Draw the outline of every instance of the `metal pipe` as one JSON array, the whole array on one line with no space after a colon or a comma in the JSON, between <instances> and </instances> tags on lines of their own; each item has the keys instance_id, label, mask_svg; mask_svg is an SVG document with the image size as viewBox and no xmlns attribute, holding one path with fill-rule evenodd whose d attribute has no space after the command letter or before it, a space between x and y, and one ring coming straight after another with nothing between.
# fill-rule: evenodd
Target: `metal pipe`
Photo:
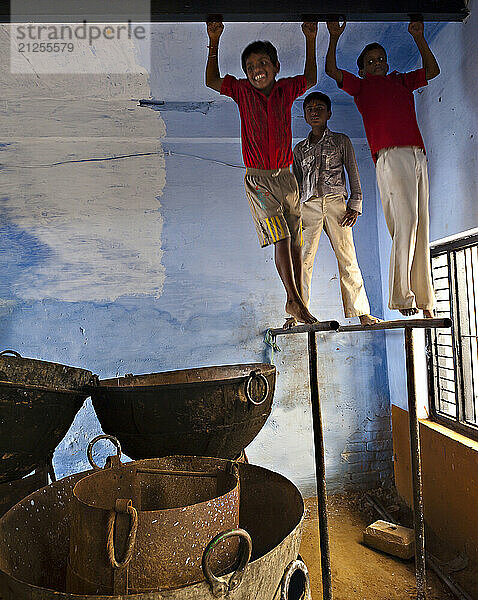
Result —
<instances>
[{"instance_id":1,"label":"metal pipe","mask_svg":"<svg viewBox=\"0 0 478 600\"><path fill-rule=\"evenodd\" d=\"M289 328L285 328L269 329L270 334L273 336L289 334L302 333L308 333L310 332L338 330L340 325L339 325L338 321L333 320L329 321L319 321L312 324L303 324L293 327Z\"/></svg>"},{"instance_id":2,"label":"metal pipe","mask_svg":"<svg viewBox=\"0 0 478 600\"><path fill-rule=\"evenodd\" d=\"M459 600L474 600L466 591L449 576L442 571L433 556L428 552L426 552L426 557L427 565L435 572L438 577L448 588L455 596ZM399 524L386 510L379 501L375 499L368 493L364 494L368 503L372 505L383 519L393 524Z\"/></svg>"},{"instance_id":3,"label":"metal pipe","mask_svg":"<svg viewBox=\"0 0 478 600\"><path fill-rule=\"evenodd\" d=\"M323 331L354 332L361 332L394 329L417 328L423 328L427 329L434 328L448 328L452 326L452 321L448 318L436 318L432 319L403 319L387 321L382 321L374 325L367 326L357 325L341 325L335 320L317 322L312 324L303 324L289 328L277 328L268 330L272 336Z\"/></svg>"},{"instance_id":4,"label":"metal pipe","mask_svg":"<svg viewBox=\"0 0 478 600\"><path fill-rule=\"evenodd\" d=\"M323 590L323 600L333 600L330 554L328 527L328 520L326 507L327 501L325 474L325 466L324 443L318 379L318 364L316 335L315 331L308 331L308 338L309 375L310 383L310 394L312 409L316 474L317 491L320 547L322 580Z\"/></svg>"},{"instance_id":5,"label":"metal pipe","mask_svg":"<svg viewBox=\"0 0 478 600\"><path fill-rule=\"evenodd\" d=\"M452 321L448 318L435 318L431 319L403 319L388 321L383 321L370 326L354 325L344 325L339 327L338 332L371 331L392 329L421 328L448 328L452 326Z\"/></svg>"},{"instance_id":6,"label":"metal pipe","mask_svg":"<svg viewBox=\"0 0 478 600\"><path fill-rule=\"evenodd\" d=\"M324 443L321 416L317 366L317 356L316 331L335 330L341 332L366 331L397 329L404 329L405 337L406 364L412 474L415 541L415 555L417 600L426 600L426 582L425 539L419 437L413 346L413 328L448 328L452 326L452 319L414 319L385 321L369 326L338 326L337 321L320 322L310 325L302 325L287 329L273 329L269 330L272 337L294 333L308 332L309 371L314 437L318 502L319 530L321 553L323 592L323 600L332 600L332 589L326 501Z\"/></svg>"},{"instance_id":7,"label":"metal pipe","mask_svg":"<svg viewBox=\"0 0 478 600\"><path fill-rule=\"evenodd\" d=\"M385 509L380 503L376 500L366 491L365 496L367 501L378 513L384 520L390 523L397 525L399 524Z\"/></svg>"},{"instance_id":8,"label":"metal pipe","mask_svg":"<svg viewBox=\"0 0 478 600\"><path fill-rule=\"evenodd\" d=\"M425 553L425 536L423 506L421 472L421 465L419 435L419 424L417 410L417 402L415 376L414 362L413 327L405 327L405 344L408 402L409 416L411 458L413 490L413 504L415 539L415 559L417 594L417 600L426 600L426 576Z\"/></svg>"},{"instance_id":9,"label":"metal pipe","mask_svg":"<svg viewBox=\"0 0 478 600\"><path fill-rule=\"evenodd\" d=\"M471 596L446 574L442 572L438 565L432 556L427 552L426 559L429 566L456 597L459 600L474 600Z\"/></svg>"}]
</instances>

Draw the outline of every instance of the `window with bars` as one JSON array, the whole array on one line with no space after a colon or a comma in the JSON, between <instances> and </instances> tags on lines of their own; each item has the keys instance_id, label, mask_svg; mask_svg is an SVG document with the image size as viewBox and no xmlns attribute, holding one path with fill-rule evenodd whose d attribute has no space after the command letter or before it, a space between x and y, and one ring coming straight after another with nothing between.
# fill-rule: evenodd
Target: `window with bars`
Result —
<instances>
[{"instance_id":1,"label":"window with bars","mask_svg":"<svg viewBox=\"0 0 478 600\"><path fill-rule=\"evenodd\" d=\"M450 317L453 323L452 329L436 329L428 332L431 409L432 416L438 421L478 440L478 231L473 234L435 245L431 249L432 276L437 300L437 318Z\"/></svg>"}]
</instances>

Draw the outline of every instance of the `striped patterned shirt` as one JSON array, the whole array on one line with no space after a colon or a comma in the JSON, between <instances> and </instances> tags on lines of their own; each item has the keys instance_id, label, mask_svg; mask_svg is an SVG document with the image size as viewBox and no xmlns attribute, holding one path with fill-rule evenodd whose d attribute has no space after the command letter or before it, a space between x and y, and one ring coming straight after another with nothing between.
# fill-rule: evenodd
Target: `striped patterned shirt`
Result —
<instances>
[{"instance_id":1,"label":"striped patterned shirt","mask_svg":"<svg viewBox=\"0 0 478 600\"><path fill-rule=\"evenodd\" d=\"M342 195L347 198L347 190L344 167L347 172L350 188L350 195L347 207L362 213L362 194L359 174L354 151L350 138L342 133L333 132L326 128L323 137L317 142L312 142L312 132L307 138L296 145L293 151L294 160L293 165L293 172L298 182L302 203L313 197L321 197L333 195Z\"/></svg>"},{"instance_id":2,"label":"striped patterned shirt","mask_svg":"<svg viewBox=\"0 0 478 600\"><path fill-rule=\"evenodd\" d=\"M230 75L225 75L220 93L230 97L238 104L241 121L241 135L243 159L246 167L262 169L272 169L287 168L292 164L293 158L292 152L291 109L294 100L305 92L307 88L307 81L305 75L300 75L290 78L283 78L276 81L268 97L254 88L248 79L237 79Z\"/></svg>"}]
</instances>

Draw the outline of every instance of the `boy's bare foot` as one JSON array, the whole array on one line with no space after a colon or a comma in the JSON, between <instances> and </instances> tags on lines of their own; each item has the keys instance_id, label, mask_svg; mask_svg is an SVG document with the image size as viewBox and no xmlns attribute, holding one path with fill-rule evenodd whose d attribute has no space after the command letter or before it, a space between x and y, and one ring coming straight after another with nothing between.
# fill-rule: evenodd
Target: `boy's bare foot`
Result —
<instances>
[{"instance_id":1,"label":"boy's bare foot","mask_svg":"<svg viewBox=\"0 0 478 600\"><path fill-rule=\"evenodd\" d=\"M294 317L290 317L288 318L287 318L283 326L284 329L289 329L296 326L298 323L297 319Z\"/></svg>"},{"instance_id":2,"label":"boy's bare foot","mask_svg":"<svg viewBox=\"0 0 478 600\"><path fill-rule=\"evenodd\" d=\"M423 317L426 318L434 318L435 314L433 309L423 309Z\"/></svg>"},{"instance_id":3,"label":"boy's bare foot","mask_svg":"<svg viewBox=\"0 0 478 600\"><path fill-rule=\"evenodd\" d=\"M382 320L372 315L369 314L359 315L360 324L363 326L367 326L374 325L374 324L382 322Z\"/></svg>"},{"instance_id":4,"label":"boy's bare foot","mask_svg":"<svg viewBox=\"0 0 478 600\"><path fill-rule=\"evenodd\" d=\"M407 316L412 316L418 314L419 310L416 308L406 308L404 309L399 309L399 311L402 315Z\"/></svg>"},{"instance_id":5,"label":"boy's bare foot","mask_svg":"<svg viewBox=\"0 0 478 600\"><path fill-rule=\"evenodd\" d=\"M302 303L297 302L292 300L287 300L285 308L286 312L293 317L295 317L297 321L308 324L311 324L317 322L317 320L308 310L306 306Z\"/></svg>"}]
</instances>

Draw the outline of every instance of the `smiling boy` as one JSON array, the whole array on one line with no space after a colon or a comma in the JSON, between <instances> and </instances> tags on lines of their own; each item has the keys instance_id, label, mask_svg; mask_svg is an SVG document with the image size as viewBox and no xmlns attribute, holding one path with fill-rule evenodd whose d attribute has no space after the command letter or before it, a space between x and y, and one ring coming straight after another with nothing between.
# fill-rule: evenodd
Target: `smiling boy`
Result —
<instances>
[{"instance_id":1,"label":"smiling boy","mask_svg":"<svg viewBox=\"0 0 478 600\"><path fill-rule=\"evenodd\" d=\"M336 67L336 49L338 40L345 28L345 23L327 22L330 38L326 61L326 73L336 81L339 87L352 96L363 118L365 130L376 169L377 182L380 192L385 217L392 240L389 279L389 309L397 309L405 316L415 315L422 308L424 317L433 318L435 301L431 277L429 250L428 177L424 144L418 126L415 111L413 91L424 86L440 72L437 62L424 37L424 25L420 22L410 22L408 29L416 44L422 59L422 68L406 73L388 72L387 56L384 48L378 43L367 44L358 58L359 77Z\"/></svg>"},{"instance_id":2,"label":"smiling boy","mask_svg":"<svg viewBox=\"0 0 478 600\"><path fill-rule=\"evenodd\" d=\"M285 310L292 318L304 323L314 323L316 319L308 310L302 295L302 230L299 192L295 178L289 169L293 159L292 153L291 108L294 100L317 82L317 71L315 49L317 30L317 23L303 23L302 28L306 41L306 55L304 75L276 80L280 67L276 50L270 42L258 41L251 44L242 52L241 63L247 79L237 79L230 75L220 76L218 64L218 52L219 40L224 28L222 22L208 22L209 51L206 69L206 86L232 98L238 105L241 121L241 135L243 159L246 167L245 188L259 240L262 247L274 244L275 264L287 295Z\"/></svg>"},{"instance_id":3,"label":"smiling boy","mask_svg":"<svg viewBox=\"0 0 478 600\"><path fill-rule=\"evenodd\" d=\"M333 132L326 126L332 114L330 98L321 92L313 92L304 99L303 108L305 120L312 129L308 137L296 145L293 151L294 158L293 171L298 182L301 195L304 244L303 248L304 280L303 284L305 300L308 306L314 261L322 231L326 232L337 259L344 312L347 318L358 317L362 325L373 325L380 320L370 314L370 308L355 251L352 229L362 211L362 195L358 170L352 144L348 136L342 133ZM350 195L347 202L348 196L345 177L346 170L350 187Z\"/></svg>"}]
</instances>

